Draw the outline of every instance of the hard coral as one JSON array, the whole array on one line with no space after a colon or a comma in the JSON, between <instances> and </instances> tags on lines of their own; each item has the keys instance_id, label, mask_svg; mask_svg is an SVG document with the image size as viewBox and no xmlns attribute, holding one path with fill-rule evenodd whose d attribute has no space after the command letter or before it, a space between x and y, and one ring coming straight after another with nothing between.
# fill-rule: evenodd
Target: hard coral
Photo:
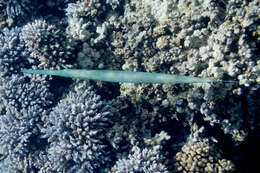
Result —
<instances>
[{"instance_id":1,"label":"hard coral","mask_svg":"<svg viewBox=\"0 0 260 173\"><path fill-rule=\"evenodd\" d=\"M72 43L67 38L63 31L54 25L50 24L43 20L35 20L35 22L29 23L22 27L20 36L21 40L30 54L34 59L30 60L37 64L38 68L49 68L54 69L69 68L75 57L72 46Z\"/></svg>"},{"instance_id":2,"label":"hard coral","mask_svg":"<svg viewBox=\"0 0 260 173\"><path fill-rule=\"evenodd\" d=\"M238 83L220 84L216 85L170 86L154 86L126 84L121 84L121 95L128 96L131 98L133 103L142 107L148 106L146 100L148 100L151 108L157 107L162 112L167 109L168 115L179 115L185 113L185 118L195 113L201 113L206 121L213 125L217 124L220 125L224 133L231 135L235 142L239 142L244 141L248 131L256 126L250 122L259 121L254 115L257 113L250 111L250 115L247 114L249 105L245 98L250 90L259 82L259 53L257 46L259 47L259 27L257 27L259 22L259 3L255 1L250 2L242 1L230 2L225 5L214 0L193 2L193 0L163 3L159 4L166 7L168 12L163 14L169 19L162 23L156 21L159 15L152 5L162 1L153 0L151 1L132 1L126 4L125 8L125 14L122 20L122 28L123 32L120 31L115 33L116 36L112 43L115 47L115 58L124 61L121 69L135 71L143 71L160 72L201 76L211 76L217 79L237 80ZM182 100L182 105L176 105L176 100ZM150 109L149 115L158 113ZM250 123L249 127L246 125Z\"/></svg>"},{"instance_id":3,"label":"hard coral","mask_svg":"<svg viewBox=\"0 0 260 173\"><path fill-rule=\"evenodd\" d=\"M214 145L215 144L210 144L209 140L205 138L204 139L198 138L190 138L187 142L182 148L182 151L178 152L175 157L175 167L177 172L189 173L198 172L212 173L219 172L234 172L234 167L233 163L229 160L222 158L221 151L218 150Z\"/></svg>"},{"instance_id":4,"label":"hard coral","mask_svg":"<svg viewBox=\"0 0 260 173\"><path fill-rule=\"evenodd\" d=\"M35 160L38 156L34 153L41 150L39 146L45 148L44 144L40 142L41 140L40 135L41 137L40 131L43 121L47 115L48 108L52 103L54 97L50 91L48 82L43 78L35 76L30 76L33 78L29 78L25 76L17 75L14 74L1 79L0 86L0 104L2 105L2 109L0 119L0 140L2 145L7 148L8 154L8 158L12 164L9 163L10 169L17 171L23 171L26 169L33 169Z\"/></svg>"},{"instance_id":5,"label":"hard coral","mask_svg":"<svg viewBox=\"0 0 260 173\"><path fill-rule=\"evenodd\" d=\"M27 109L33 106L37 105L41 107L41 108L45 108L51 105L53 100L53 96L49 88L50 87L48 82L44 80L44 78L37 76L32 76L32 78L29 78L24 76L16 75L11 75L13 76L6 77L4 81L2 79L0 82L0 104L3 104L3 107L7 107L12 106L19 110L23 108Z\"/></svg>"},{"instance_id":6,"label":"hard coral","mask_svg":"<svg viewBox=\"0 0 260 173\"><path fill-rule=\"evenodd\" d=\"M56 171L75 172L93 172L98 169L101 165L109 160L107 148L107 141L104 135L105 129L109 127L110 123L109 118L112 115L109 104L101 100L101 97L97 95L89 87L85 90L79 90L76 92L70 92L65 99L61 100L59 104L52 111L49 116L49 126L43 131L45 135L50 143L49 154L49 159L50 161L48 170Z\"/></svg>"},{"instance_id":7,"label":"hard coral","mask_svg":"<svg viewBox=\"0 0 260 173\"><path fill-rule=\"evenodd\" d=\"M136 172L155 173L168 173L168 172L166 168L163 164L158 151L154 149L147 149L149 148L140 149L140 148L136 146L134 147L133 148L133 153L129 155L127 159L121 159L116 162L111 171L111 173L117 173Z\"/></svg>"},{"instance_id":8,"label":"hard coral","mask_svg":"<svg viewBox=\"0 0 260 173\"><path fill-rule=\"evenodd\" d=\"M20 28L13 28L13 29L6 31L1 34L0 35L0 72L2 76L10 75L10 74L14 73L18 73L22 67L26 64L26 55L28 59L29 54L27 53L23 44L21 44L20 39Z\"/></svg>"},{"instance_id":9,"label":"hard coral","mask_svg":"<svg viewBox=\"0 0 260 173\"><path fill-rule=\"evenodd\" d=\"M71 2L75 2L77 0L48 0L44 1L38 0L0 0L0 5L1 9L3 9L4 16L16 24L21 25L31 19L34 19L42 15L44 16L52 14L59 15L61 16L63 12L63 8L69 3Z\"/></svg>"},{"instance_id":10,"label":"hard coral","mask_svg":"<svg viewBox=\"0 0 260 173\"><path fill-rule=\"evenodd\" d=\"M40 131L39 126L41 123L41 117L44 116L45 112L39 105L34 105L26 109L22 109L18 111L15 107L11 107L11 106L6 109L6 113L0 117L0 127L1 125L0 132L1 144L7 149L8 153L8 157L10 160L12 169L18 171L23 171L26 169L32 169L34 160L33 162L30 158L32 156L36 149L39 150L40 142Z\"/></svg>"},{"instance_id":11,"label":"hard coral","mask_svg":"<svg viewBox=\"0 0 260 173\"><path fill-rule=\"evenodd\" d=\"M89 68L93 69L99 68L103 68L106 66L111 66L111 62L113 61L113 58L111 50L110 37L111 32L115 29L117 24L113 23L119 19L113 15L110 15L109 10L111 10L104 1L98 0L93 0L89 1L87 7L83 2L79 1L75 3L69 3L66 10L66 14L68 18L68 23L67 32L68 36L75 40L83 42L81 49L78 54L77 61L81 68ZM120 67L120 64L113 63L113 68ZM107 2L113 6L114 2Z\"/></svg>"},{"instance_id":12,"label":"hard coral","mask_svg":"<svg viewBox=\"0 0 260 173\"><path fill-rule=\"evenodd\" d=\"M5 7L5 13L8 17L12 17L13 18L17 16L24 17L28 16L29 15L35 14L36 4L34 1L28 0L0 0L0 4L4 5Z\"/></svg>"},{"instance_id":13,"label":"hard coral","mask_svg":"<svg viewBox=\"0 0 260 173\"><path fill-rule=\"evenodd\" d=\"M100 0L89 0L87 7L84 2L78 1L76 3L72 3L68 4L68 6L66 10L66 14L68 18L68 23L69 25L67 29L68 34L74 38L75 39L84 41L88 40L92 37L97 37L97 33L96 32L98 26L104 19L105 18L101 16L104 16L107 11L106 9L106 5ZM91 42L93 41L92 39Z\"/></svg>"}]
</instances>

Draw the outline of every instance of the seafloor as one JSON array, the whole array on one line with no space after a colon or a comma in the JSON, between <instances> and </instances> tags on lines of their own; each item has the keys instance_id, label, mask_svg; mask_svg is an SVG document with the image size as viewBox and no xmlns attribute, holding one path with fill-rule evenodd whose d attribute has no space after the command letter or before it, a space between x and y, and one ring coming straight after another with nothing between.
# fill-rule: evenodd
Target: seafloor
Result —
<instances>
[{"instance_id":1,"label":"seafloor","mask_svg":"<svg viewBox=\"0 0 260 173\"><path fill-rule=\"evenodd\" d=\"M260 15L259 0L86 0L82 1L70 0L0 0L0 169L0 173L20 173L24 172L55 173L149 173L242 172L251 173L260 171L258 161L260 141L260 57ZM198 77L207 77L219 81L209 83L161 84L114 83L98 81L79 80L54 76L24 74L20 71L24 69L96 69L123 70L184 75Z\"/></svg>"}]
</instances>

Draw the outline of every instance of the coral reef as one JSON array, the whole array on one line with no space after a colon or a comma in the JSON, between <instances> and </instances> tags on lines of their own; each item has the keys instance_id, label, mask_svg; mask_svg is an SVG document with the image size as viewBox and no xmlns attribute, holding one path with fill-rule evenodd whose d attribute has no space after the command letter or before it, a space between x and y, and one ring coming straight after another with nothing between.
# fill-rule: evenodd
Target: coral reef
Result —
<instances>
[{"instance_id":1,"label":"coral reef","mask_svg":"<svg viewBox=\"0 0 260 173\"><path fill-rule=\"evenodd\" d=\"M38 150L41 142L40 135L40 128L43 122L42 121L47 114L48 113L47 109L53 102L54 97L53 96L49 89L50 86L46 80L41 77L31 76L31 78L24 76L17 75L13 74L12 76L5 77L3 81L1 78L0 93L0 103L2 106L2 110L0 118L1 127L0 130L1 145L8 150L8 158L10 161L9 167L13 170L19 170L32 169L34 160L34 158L29 161L31 157L34 157L35 150Z\"/></svg>"},{"instance_id":2,"label":"coral reef","mask_svg":"<svg viewBox=\"0 0 260 173\"><path fill-rule=\"evenodd\" d=\"M203 172L207 173L214 172L234 172L234 164L229 160L223 158L222 155L221 151L215 146L213 142L206 138L202 138L198 136L198 132L193 133L189 136L188 140L182 148L182 151L176 153L175 158L175 166L176 172Z\"/></svg>"},{"instance_id":3,"label":"coral reef","mask_svg":"<svg viewBox=\"0 0 260 173\"><path fill-rule=\"evenodd\" d=\"M114 165L110 173L117 173L134 172L159 173L168 173L167 169L166 168L161 162L162 159L160 158L159 153L158 151L145 148L141 150L139 147L136 146L132 148L133 152L133 153L129 155L127 159L121 159L117 161L115 167Z\"/></svg>"},{"instance_id":4,"label":"coral reef","mask_svg":"<svg viewBox=\"0 0 260 173\"><path fill-rule=\"evenodd\" d=\"M105 24L101 21L105 19L100 18L105 15L104 13L106 12L106 8L105 4L102 4L102 1L98 0L94 0L96 1L90 1L87 5L83 2L79 1L76 2L78 3L72 3L68 4L68 8L66 10L66 14L68 18L68 23L69 25L67 29L68 34L72 36L75 39L86 41L88 41L86 40L92 41L88 43L92 44L96 41L92 38L94 40L89 40L92 37L97 37L97 29L102 26L98 26L103 23L103 24Z\"/></svg>"},{"instance_id":5,"label":"coral reef","mask_svg":"<svg viewBox=\"0 0 260 173\"><path fill-rule=\"evenodd\" d=\"M9 75L13 73L18 73L21 68L41 68L55 69L70 68L73 66L71 65L75 60L75 46L76 42L73 42L68 39L62 30L55 26L51 24L47 24L47 22L43 20L36 20L32 23L28 23L21 28L15 28L11 30L5 31L0 37L0 46L1 44L0 53L1 57L0 62L0 67L1 75Z\"/></svg>"},{"instance_id":6,"label":"coral reef","mask_svg":"<svg viewBox=\"0 0 260 173\"><path fill-rule=\"evenodd\" d=\"M35 15L35 12L37 1L35 2L30 1L32 0L1 0L0 3L1 5L5 7L5 12L7 16L12 18L19 17L23 16L24 17L28 16L30 14Z\"/></svg>"},{"instance_id":7,"label":"coral reef","mask_svg":"<svg viewBox=\"0 0 260 173\"><path fill-rule=\"evenodd\" d=\"M11 30L9 30L5 32L0 35L0 57L1 55L0 64L0 68L1 76L12 75L10 74L19 72L19 69L23 68L25 66L26 62L26 56L30 54L26 52L24 44L20 44L20 39L19 35L20 33L20 29L18 28L14 28Z\"/></svg>"},{"instance_id":8,"label":"coral reef","mask_svg":"<svg viewBox=\"0 0 260 173\"><path fill-rule=\"evenodd\" d=\"M34 19L38 16L46 16L50 14L55 15L63 15L56 12L58 12L62 13L64 8L66 7L68 3L75 2L75 0L48 0L44 1L38 0L31 1L33 0L0 0L0 5L2 12L3 18L4 18L9 21L7 22L9 26L15 25L23 25L28 20Z\"/></svg>"},{"instance_id":9,"label":"coral reef","mask_svg":"<svg viewBox=\"0 0 260 173\"><path fill-rule=\"evenodd\" d=\"M15 75L13 74L12 76L8 77L7 76L3 82L1 79L0 92L0 103L6 107L12 106L17 109L19 110L23 108L27 109L28 108L37 105L43 108L49 107L52 103L53 99L53 94L51 94L50 90L50 86L48 82L44 80L44 78L36 76L30 76L31 78L23 76Z\"/></svg>"},{"instance_id":10,"label":"coral reef","mask_svg":"<svg viewBox=\"0 0 260 173\"><path fill-rule=\"evenodd\" d=\"M124 171L163 172L236 172L257 172L258 166L251 156L259 149L260 114L259 110L260 80L259 36L260 30L259 23L260 5L258 0L245 1L185 0L59 0L34 1L26 0L0 0L0 158L0 172L120 172ZM20 72L24 69L53 69L76 68L139 71L183 75L233 81L228 83L188 84L167 85L155 84L114 83L95 81L81 81L51 76L24 74ZM203 133L197 128L204 127Z\"/></svg>"},{"instance_id":11,"label":"coral reef","mask_svg":"<svg viewBox=\"0 0 260 173\"><path fill-rule=\"evenodd\" d=\"M109 127L111 123L109 119L112 114L110 111L111 108L108 103L101 101L101 97L97 95L89 88L85 89L82 89L75 92L70 92L51 112L48 117L49 125L42 129L43 135L44 137L48 137L48 140L51 144L48 151L51 164L55 166L46 171L69 172L95 172L95 170L105 163L109 162L109 157L108 142L104 134L105 129Z\"/></svg>"},{"instance_id":12,"label":"coral reef","mask_svg":"<svg viewBox=\"0 0 260 173\"><path fill-rule=\"evenodd\" d=\"M18 170L24 170L29 169L33 167L33 160L30 160L35 150L37 150L40 145L39 134L40 131L38 127L41 117L46 113L40 106L36 105L35 106L31 106L27 109L22 109L19 111L12 107L8 107L5 114L1 116L1 127L0 131L1 141L1 145L4 145L7 149L8 153L8 157L10 157L10 161L13 169Z\"/></svg>"},{"instance_id":13,"label":"coral reef","mask_svg":"<svg viewBox=\"0 0 260 173\"><path fill-rule=\"evenodd\" d=\"M63 31L54 25L50 24L43 20L36 20L32 23L27 24L21 29L20 40L24 43L26 48L30 54L30 56L34 58L30 61L36 61L34 64L38 63L38 68L57 69L67 68L71 68L71 63L75 58L73 47L74 46L72 41L68 40L66 36Z\"/></svg>"},{"instance_id":14,"label":"coral reef","mask_svg":"<svg viewBox=\"0 0 260 173\"><path fill-rule=\"evenodd\" d=\"M67 34L74 39L82 42L81 47L77 55L77 60L80 67L85 68L90 68L101 69L105 68L114 69L119 69L121 65L116 62L115 61L112 66L111 62L114 61L112 48L111 45L112 40L111 35L113 30L119 29L120 21L117 21L117 17L118 15L117 11L112 11L113 15L109 13L111 13L110 8L110 4L113 8L115 6L112 4L119 4L119 1L105 1L108 3L105 3L101 0L88 1L87 5L83 2L79 1L76 3L70 3L66 9L66 13L68 20ZM114 24L117 23L118 25Z\"/></svg>"},{"instance_id":15,"label":"coral reef","mask_svg":"<svg viewBox=\"0 0 260 173\"><path fill-rule=\"evenodd\" d=\"M118 40L114 40L113 44L116 47L115 52L118 58L124 57L125 62L122 66L123 70L146 71L185 74L199 76L211 76L217 79L230 79L237 80L240 84L239 86L234 84L204 85L199 84L192 87L188 87L174 88L174 86L156 86L125 84L121 84L121 93L132 98L132 102L143 107L143 100L148 100L152 108L156 106L162 107L166 107L171 110L170 116L185 112L190 115L199 112L203 115L205 120L210 122L212 125L217 124L221 125L224 132L232 135L234 140L239 142L241 138L245 138L248 130L244 129L245 125L255 119L254 113L249 112L250 118L243 112L247 111L242 106L247 100L243 97L249 94L250 88L258 84L259 71L258 66L259 56L257 52L258 39L257 29L258 17L249 19L248 16L256 16L259 11L256 1L246 4L241 2L240 5L247 6L250 10L240 7L236 4L237 8L227 11L225 20L221 14L226 10L221 3L212 2L210 3L202 2L194 3L182 2L169 4L165 3L160 4L169 11L175 11L167 15L167 18L161 19L158 25L152 25L157 21L158 16L154 15L156 11L151 3L159 3L156 1L140 1L138 2L132 1L125 7L125 13L130 15L125 15L123 21L126 21L123 28L125 35L118 31ZM234 13L239 11L246 15L233 19L237 22L231 22L227 19L232 17ZM176 99L181 99L184 105L176 105ZM223 112L222 105L228 105L227 111ZM122 38L126 44L122 45L114 44L122 42ZM192 113L187 109L187 105L192 109ZM154 111L149 112L152 114L158 114ZM241 24L247 20L247 25ZM233 5L231 2L226 8ZM250 128L255 128L253 123ZM147 16L150 14L155 18ZM153 40L157 40L154 44Z\"/></svg>"}]
</instances>

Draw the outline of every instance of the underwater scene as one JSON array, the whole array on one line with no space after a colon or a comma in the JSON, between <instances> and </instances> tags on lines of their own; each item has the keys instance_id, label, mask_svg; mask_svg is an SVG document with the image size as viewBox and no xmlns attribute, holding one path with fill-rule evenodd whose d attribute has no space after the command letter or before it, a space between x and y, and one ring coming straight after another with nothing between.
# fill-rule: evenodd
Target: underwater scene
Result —
<instances>
[{"instance_id":1,"label":"underwater scene","mask_svg":"<svg viewBox=\"0 0 260 173\"><path fill-rule=\"evenodd\" d=\"M0 173L234 173L260 173L259 161L256 159L260 154L260 0L254 0L0 0Z\"/></svg>"}]
</instances>

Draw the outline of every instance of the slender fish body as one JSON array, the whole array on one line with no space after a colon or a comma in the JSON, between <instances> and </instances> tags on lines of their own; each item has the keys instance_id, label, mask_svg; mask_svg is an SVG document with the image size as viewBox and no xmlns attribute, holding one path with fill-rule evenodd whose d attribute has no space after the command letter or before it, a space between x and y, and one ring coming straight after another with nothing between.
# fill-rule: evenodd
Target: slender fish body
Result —
<instances>
[{"instance_id":1,"label":"slender fish body","mask_svg":"<svg viewBox=\"0 0 260 173\"><path fill-rule=\"evenodd\" d=\"M110 82L116 82L133 83L166 84L190 83L201 83L218 82L220 81L209 79L211 78L204 78L187 76L170 74L155 73L145 72L119 71L121 70L83 70L75 69L53 70L41 70L23 69L22 72L25 73L37 74L50 75L66 77L73 78L81 79L96 80Z\"/></svg>"}]
</instances>

